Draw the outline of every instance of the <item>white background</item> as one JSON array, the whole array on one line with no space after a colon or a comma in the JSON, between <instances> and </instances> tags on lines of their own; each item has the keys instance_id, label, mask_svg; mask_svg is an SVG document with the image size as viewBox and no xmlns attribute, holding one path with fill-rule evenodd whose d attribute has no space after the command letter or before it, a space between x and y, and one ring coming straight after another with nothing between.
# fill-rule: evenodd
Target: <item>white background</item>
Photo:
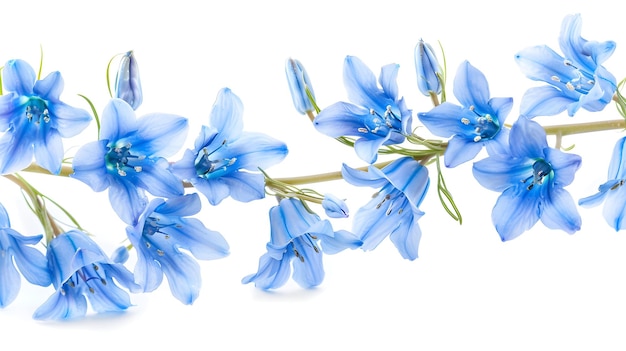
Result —
<instances>
[{"instance_id":1,"label":"white background","mask_svg":"<svg viewBox=\"0 0 626 351\"><path fill-rule=\"evenodd\" d=\"M0 341L21 348L147 349L153 347L196 350L286 349L459 350L592 350L624 349L626 320L626 236L610 228L601 217L601 208L581 209L583 229L574 235L548 230L540 223L512 242L502 243L491 223L491 209L498 195L482 188L471 175L471 164L445 170L446 180L465 219L462 226L450 219L439 204L434 184L422 206L420 257L414 261L403 260L388 239L372 252L350 251L325 257L326 279L319 288L305 291L292 282L270 294L240 283L241 277L254 272L269 236L268 209L276 203L270 198L244 205L228 199L216 207L206 205L198 216L208 227L221 232L231 245L230 257L203 263L203 286L196 304L186 307L172 297L166 284L152 294L132 295L134 307L120 315L94 316L71 322L41 322L30 319L33 312L53 291L24 283L16 301L0 312ZM457 67L466 58L487 76L493 96L513 96L515 104L508 121L515 120L522 93L535 84L523 76L513 60L514 54L528 46L546 43L557 50L562 17L571 13L582 13L585 39L618 41L617 51L605 66L620 79L626 76L623 15L611 1L431 1L427 2L391 1L263 1L193 2L188 0L139 2L123 1L99 2L69 1L45 2L19 1L3 3L0 42L0 62L19 57L38 66L40 44L44 52L43 74L60 70L66 82L62 99L72 105L89 108L76 94L88 95L100 112L108 99L105 78L106 64L113 55L133 49L139 62L145 99L137 114L152 112L176 113L188 117L192 126L186 147L191 147L200 125L208 122L208 114L219 89L228 86L243 100L245 130L264 132L286 142L291 152L281 164L267 170L275 178L338 170L343 161L353 166L363 165L350 149L315 131L306 117L295 113L284 77L285 58L296 57L307 67L321 108L347 98L342 84L342 66L345 55L359 56L377 75L382 64L400 63L399 90L415 113L432 108L416 87L412 51L420 37L436 46L439 39L446 50L449 75L449 101L456 102L450 87ZM28 181L69 209L109 253L124 239L124 227L110 208L106 192L95 193L78 181L26 174ZM611 151L621 131L564 138L564 146L576 145L573 151L583 156L583 164L569 190L575 199L593 194L605 178ZM0 200L8 209L14 228L26 235L41 233L13 184L0 180ZM353 212L367 201L373 190L336 183L315 185L319 192L331 191L347 200ZM612 104L601 113L538 119L544 125L620 118ZM84 142L95 139L96 129L92 124L80 138L65 143L69 156ZM336 228L351 228L348 220L333 222Z\"/></svg>"}]
</instances>

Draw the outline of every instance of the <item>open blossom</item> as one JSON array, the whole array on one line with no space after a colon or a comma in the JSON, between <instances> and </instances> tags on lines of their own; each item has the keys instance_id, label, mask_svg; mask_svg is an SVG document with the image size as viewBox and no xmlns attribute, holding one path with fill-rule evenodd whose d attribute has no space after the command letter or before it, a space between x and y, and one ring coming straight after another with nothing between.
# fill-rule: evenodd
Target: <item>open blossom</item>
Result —
<instances>
[{"instance_id":1,"label":"open blossom","mask_svg":"<svg viewBox=\"0 0 626 351\"><path fill-rule=\"evenodd\" d=\"M42 235L30 236L24 236L11 228L9 218L5 208L0 203L0 308L4 308L14 301L18 294L21 286L21 276L31 283L42 286L47 286L51 284L51 280L47 265L47 261L44 255L38 250L31 246L40 242Z\"/></svg>"},{"instance_id":2,"label":"open blossom","mask_svg":"<svg viewBox=\"0 0 626 351\"><path fill-rule=\"evenodd\" d=\"M530 79L547 83L547 85L528 89L521 100L520 113L527 117L556 115L566 110L569 116L573 116L581 108L594 112L603 110L606 105L610 103L617 88L616 78L601 65L614 53L616 45L613 41L598 42L585 40L581 35L582 21L580 14L566 16L563 20L559 39L559 43L563 57L546 45L531 47L523 50L515 56L516 60L524 74Z\"/></svg>"},{"instance_id":3,"label":"open blossom","mask_svg":"<svg viewBox=\"0 0 626 351\"><path fill-rule=\"evenodd\" d=\"M444 162L447 167L454 167L471 160L485 147L489 154L497 153L506 148L508 140L508 129L504 128L504 123L513 105L513 98L491 97L488 84L484 74L465 60L460 66L455 77L453 91L461 106L456 105L447 101L435 107L430 112L418 113L419 120L434 134L440 137L451 138L445 151Z\"/></svg>"},{"instance_id":4,"label":"open blossom","mask_svg":"<svg viewBox=\"0 0 626 351\"><path fill-rule=\"evenodd\" d=\"M120 285L132 292L139 292L139 286L134 283L132 273L122 265L110 261L99 246L85 233L77 230L72 230L61 234L53 239L48 245L46 257L52 278L52 283L56 291L35 312L33 318L38 319L51 319L62 320L83 317L87 313L88 307L87 300L97 313L126 311L131 305L129 293L118 285Z\"/></svg>"},{"instance_id":5,"label":"open blossom","mask_svg":"<svg viewBox=\"0 0 626 351\"><path fill-rule=\"evenodd\" d=\"M572 182L581 162L580 156L563 152L557 149L548 147L545 130L537 123L521 115L511 129L510 136L510 149L507 153L492 155L473 164L473 174L481 185L490 190L501 192L492 212L492 220L498 233L503 241L514 239L540 220L549 228L562 230L572 234L580 229L581 219L572 197L564 187Z\"/></svg>"},{"instance_id":6,"label":"open blossom","mask_svg":"<svg viewBox=\"0 0 626 351\"><path fill-rule=\"evenodd\" d=\"M263 174L258 171L259 168L265 168L280 162L286 157L288 150L284 143L262 133L243 131L243 105L240 99L228 88L224 88L218 94L210 115L210 126L202 126L200 133L195 141L194 148L186 150L181 160L174 163L171 171L181 179L189 182L208 199L212 205L217 205L225 198L229 196L238 201L247 202L265 197L265 179Z\"/></svg>"},{"instance_id":7,"label":"open blossom","mask_svg":"<svg viewBox=\"0 0 626 351\"><path fill-rule=\"evenodd\" d=\"M363 241L362 250L371 250L375 248L387 237L392 241L403 258L413 260L417 258L421 232L418 221L424 214L419 207L427 192L430 182L427 169L411 157L404 157L395 160L380 170L371 164L366 172L354 169L344 165L342 171L343 177L348 183L358 186L368 186L380 189L370 201L358 210L354 217L353 232Z\"/></svg>"},{"instance_id":8,"label":"open blossom","mask_svg":"<svg viewBox=\"0 0 626 351\"><path fill-rule=\"evenodd\" d=\"M134 271L135 280L145 292L153 291L160 286L164 275L166 276L172 293L176 298L185 304L192 304L199 295L201 284L200 266L187 252L197 259L210 260L225 257L229 252L229 246L221 234L206 228L200 220L188 217L200 212L201 206L201 201L196 193L166 200L158 198L151 201L135 225L127 228L127 235L137 252L137 261Z\"/></svg>"},{"instance_id":9,"label":"open blossom","mask_svg":"<svg viewBox=\"0 0 626 351\"><path fill-rule=\"evenodd\" d=\"M347 56L344 62L344 72L343 76L349 100L353 103L343 102L337 102L323 109L314 119L315 128L322 133L335 138L345 136L357 137L354 148L358 156L363 160L369 163L376 162L378 150L382 145L400 144L405 140L405 136L411 134L412 112L406 106L404 98L400 97L396 80L399 68L398 64L390 64L382 67L378 83L372 71L359 59L353 56Z\"/></svg>"},{"instance_id":10,"label":"open blossom","mask_svg":"<svg viewBox=\"0 0 626 351\"><path fill-rule=\"evenodd\" d=\"M626 187L623 186L626 182L626 159L624 156L626 152L626 137L618 140L614 147L608 171L608 180L599 187L597 193L579 200L579 205L586 207L592 207L604 202L603 215L607 223L617 231L626 229L626 221L623 220L626 216Z\"/></svg>"},{"instance_id":11,"label":"open blossom","mask_svg":"<svg viewBox=\"0 0 626 351\"><path fill-rule=\"evenodd\" d=\"M111 99L103 111L99 140L85 144L77 152L73 160L73 177L84 182L97 192L108 189L110 202L114 210L125 223L133 225L147 204L146 191L156 196L173 197L182 195L184 191L181 181L171 173L170 166L166 158L179 150L186 138L188 125L187 119L179 116L159 113L148 114L137 119L134 111L128 103L120 99Z\"/></svg>"},{"instance_id":12,"label":"open blossom","mask_svg":"<svg viewBox=\"0 0 626 351\"><path fill-rule=\"evenodd\" d=\"M91 115L85 110L69 106L59 99L64 86L63 78L58 71L51 73L43 79L37 80L35 72L27 62L17 59L7 61L2 70L2 82L4 86L4 95L0 95L0 155L0 174L7 174L22 170L31 163L34 157L37 164L54 174L58 174L61 168L64 152L62 138L74 137L86 128L91 120Z\"/></svg>"},{"instance_id":13,"label":"open blossom","mask_svg":"<svg viewBox=\"0 0 626 351\"><path fill-rule=\"evenodd\" d=\"M247 276L241 280L245 284L253 282L257 288L266 290L279 288L285 284L291 275L293 266L293 280L304 288L312 288L321 284L324 278L322 254L335 254L347 248L356 249L363 243L351 233L344 230L334 232L331 223L327 220L321 220L319 216L308 211L299 199L286 198L279 201L279 205L272 207L270 211L271 240L267 245L267 252L260 257L258 272Z\"/></svg>"}]
</instances>

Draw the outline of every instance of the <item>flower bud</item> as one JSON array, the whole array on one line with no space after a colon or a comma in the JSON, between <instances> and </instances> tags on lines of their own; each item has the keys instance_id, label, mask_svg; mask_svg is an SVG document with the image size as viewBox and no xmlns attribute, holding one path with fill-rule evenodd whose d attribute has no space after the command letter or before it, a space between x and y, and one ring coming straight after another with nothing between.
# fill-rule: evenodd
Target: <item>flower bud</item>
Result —
<instances>
[{"instance_id":1,"label":"flower bud","mask_svg":"<svg viewBox=\"0 0 626 351\"><path fill-rule=\"evenodd\" d=\"M429 97L431 93L441 94L441 84L438 76L442 74L442 70L431 46L420 39L415 48L414 55L418 87L422 94Z\"/></svg>"},{"instance_id":2,"label":"flower bud","mask_svg":"<svg viewBox=\"0 0 626 351\"><path fill-rule=\"evenodd\" d=\"M127 261L129 257L129 253L127 247L123 246L121 246L116 249L111 256L111 259L113 262L122 264L126 262Z\"/></svg>"},{"instance_id":3,"label":"flower bud","mask_svg":"<svg viewBox=\"0 0 626 351\"><path fill-rule=\"evenodd\" d=\"M138 66L137 62L133 53L133 51L127 51L121 59L118 72L116 76L115 89L115 97L124 100L135 110L141 105L143 98Z\"/></svg>"},{"instance_id":4,"label":"flower bud","mask_svg":"<svg viewBox=\"0 0 626 351\"><path fill-rule=\"evenodd\" d=\"M326 215L332 218L347 218L349 214L348 208L344 201L331 194L325 194L323 200L321 204L325 211Z\"/></svg>"},{"instance_id":5,"label":"flower bud","mask_svg":"<svg viewBox=\"0 0 626 351\"><path fill-rule=\"evenodd\" d=\"M295 108L299 113L304 114L314 109L306 91L307 88L314 100L315 97L314 92L307 73L305 69L298 60L289 58L291 59L286 60L285 70L288 83Z\"/></svg>"}]
</instances>

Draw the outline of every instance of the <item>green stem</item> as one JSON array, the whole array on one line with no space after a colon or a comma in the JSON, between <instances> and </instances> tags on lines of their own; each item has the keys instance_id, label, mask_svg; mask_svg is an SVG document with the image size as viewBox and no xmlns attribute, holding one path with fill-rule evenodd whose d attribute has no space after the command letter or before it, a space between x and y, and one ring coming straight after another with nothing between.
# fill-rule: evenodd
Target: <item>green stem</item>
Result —
<instances>
[{"instance_id":1,"label":"green stem","mask_svg":"<svg viewBox=\"0 0 626 351\"><path fill-rule=\"evenodd\" d=\"M593 122L574 124L563 125L547 126L543 127L547 134L552 135L561 135L561 136L577 134L612 130L621 129L626 129L626 122L623 118L618 120L613 120Z\"/></svg>"}]
</instances>

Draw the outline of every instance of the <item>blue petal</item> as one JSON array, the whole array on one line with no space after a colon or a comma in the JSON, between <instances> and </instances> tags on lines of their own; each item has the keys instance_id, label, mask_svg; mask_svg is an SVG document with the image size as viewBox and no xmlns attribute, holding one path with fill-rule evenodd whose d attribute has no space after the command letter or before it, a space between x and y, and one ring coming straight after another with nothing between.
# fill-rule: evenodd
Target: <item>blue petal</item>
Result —
<instances>
[{"instance_id":1,"label":"blue petal","mask_svg":"<svg viewBox=\"0 0 626 351\"><path fill-rule=\"evenodd\" d=\"M190 251L196 259L207 260L212 260L222 258L229 254L229 245L222 235L218 232L210 230L199 220L194 218L185 218L180 220L180 224L175 226L161 228L161 231L170 235L170 240L175 240L180 247Z\"/></svg>"},{"instance_id":2,"label":"blue petal","mask_svg":"<svg viewBox=\"0 0 626 351\"><path fill-rule=\"evenodd\" d=\"M8 254L2 249L0 257L0 279L0 308L4 308L14 301L18 294L21 286L21 278L13 263L12 256Z\"/></svg>"},{"instance_id":3,"label":"blue petal","mask_svg":"<svg viewBox=\"0 0 626 351\"><path fill-rule=\"evenodd\" d=\"M123 181L116 178L111 178L111 184L109 188L109 198L112 208L125 223L132 225L135 223L143 211L147 203L147 198L143 191L127 181Z\"/></svg>"},{"instance_id":4,"label":"blue petal","mask_svg":"<svg viewBox=\"0 0 626 351\"><path fill-rule=\"evenodd\" d=\"M243 105L238 96L233 93L229 88L224 88L219 91L211 112L210 120L210 124L229 139L237 139L243 130Z\"/></svg>"},{"instance_id":5,"label":"blue petal","mask_svg":"<svg viewBox=\"0 0 626 351\"><path fill-rule=\"evenodd\" d=\"M566 110L571 104L575 104L578 100L565 95L562 91L552 86L547 86L535 87L527 90L523 95L520 106L520 114L529 118L532 118L538 116L551 116L556 115Z\"/></svg>"},{"instance_id":6,"label":"blue petal","mask_svg":"<svg viewBox=\"0 0 626 351\"><path fill-rule=\"evenodd\" d=\"M10 60L4 65L2 73L3 84L6 91L17 93L19 95L33 95L33 89L36 79L35 73L32 67L25 61L18 59Z\"/></svg>"},{"instance_id":7,"label":"blue petal","mask_svg":"<svg viewBox=\"0 0 626 351\"><path fill-rule=\"evenodd\" d=\"M511 187L503 192L498 199L493 209L492 216L492 220L498 233L503 241L512 240L534 226L539 219L540 213L539 196L539 192L536 188L530 191L523 186Z\"/></svg>"},{"instance_id":8,"label":"blue petal","mask_svg":"<svg viewBox=\"0 0 626 351\"><path fill-rule=\"evenodd\" d=\"M603 208L603 215L608 224L617 231L626 229L626 221L624 220L626 217L626 208L625 204L626 200L626 187L620 185L617 189L611 190L607 190L608 194L606 197L606 201Z\"/></svg>"},{"instance_id":9,"label":"blue petal","mask_svg":"<svg viewBox=\"0 0 626 351\"><path fill-rule=\"evenodd\" d=\"M22 274L30 283L42 286L47 286L51 284L51 279L47 264L47 259L40 251L32 247L26 246L27 243L34 244L39 242L42 237L41 235L26 237L9 228L5 228L4 231L12 237L13 244L10 248L14 255L14 261Z\"/></svg>"},{"instance_id":10,"label":"blue petal","mask_svg":"<svg viewBox=\"0 0 626 351\"><path fill-rule=\"evenodd\" d=\"M279 288L287 282L291 273L291 264L289 259L276 259L268 254L263 254L259 260L259 267L257 273L246 276L241 280L244 285L254 281L255 287L266 290Z\"/></svg>"},{"instance_id":11,"label":"blue petal","mask_svg":"<svg viewBox=\"0 0 626 351\"><path fill-rule=\"evenodd\" d=\"M551 229L560 229L572 234L580 229L582 220L576 208L575 203L571 195L566 190L556 187L555 187L550 190L550 196L543 199L543 205L541 219L545 226Z\"/></svg>"},{"instance_id":12,"label":"blue petal","mask_svg":"<svg viewBox=\"0 0 626 351\"><path fill-rule=\"evenodd\" d=\"M394 161L382 169L391 184L398 190L402 192L411 203L412 206L416 208L421 204L429 187L428 169L412 158L410 157L403 157Z\"/></svg>"},{"instance_id":13,"label":"blue petal","mask_svg":"<svg viewBox=\"0 0 626 351\"><path fill-rule=\"evenodd\" d=\"M378 188L383 186L389 182L382 173L373 171L375 167L369 166L370 172L363 171L356 169L351 168L344 163L342 166L342 176L344 180L353 185L358 186L366 186L374 188Z\"/></svg>"},{"instance_id":14,"label":"blue petal","mask_svg":"<svg viewBox=\"0 0 626 351\"><path fill-rule=\"evenodd\" d=\"M159 113L146 114L137 120L137 135L138 139L132 142L132 148L142 154L154 156L167 157L171 156L179 151L187 137L188 127L188 119L175 115Z\"/></svg>"},{"instance_id":15,"label":"blue petal","mask_svg":"<svg viewBox=\"0 0 626 351\"><path fill-rule=\"evenodd\" d=\"M362 160L371 164L376 162L379 148L386 142L387 138L368 139L364 138L359 138L354 144L354 149L358 157L362 159Z\"/></svg>"},{"instance_id":16,"label":"blue petal","mask_svg":"<svg viewBox=\"0 0 626 351\"><path fill-rule=\"evenodd\" d=\"M297 240L293 242L301 258L293 261L293 278L302 288L312 288L317 286L322 283L325 275L323 267L322 254L316 251L309 245L302 242L302 240Z\"/></svg>"},{"instance_id":17,"label":"blue petal","mask_svg":"<svg viewBox=\"0 0 626 351\"><path fill-rule=\"evenodd\" d=\"M239 168L246 169L252 171L258 171L258 168L267 168L282 161L288 155L288 150L285 143L267 135L262 133L250 132L244 132L239 138L228 145L229 158L236 158Z\"/></svg>"},{"instance_id":18,"label":"blue petal","mask_svg":"<svg viewBox=\"0 0 626 351\"><path fill-rule=\"evenodd\" d=\"M418 223L418 219L422 217L423 213L413 208L414 213L411 221L402 221L398 227L390 235L390 239L393 243L403 258L410 260L414 260L418 258L418 252L421 235L421 230Z\"/></svg>"},{"instance_id":19,"label":"blue petal","mask_svg":"<svg viewBox=\"0 0 626 351\"><path fill-rule=\"evenodd\" d=\"M352 56L346 56L344 63L344 84L346 88L349 100L357 105L362 106L368 109L385 110L387 105L393 102L381 90L378 86L374 74L358 57Z\"/></svg>"},{"instance_id":20,"label":"blue petal","mask_svg":"<svg viewBox=\"0 0 626 351\"><path fill-rule=\"evenodd\" d=\"M575 173L580 167L582 160L580 156L572 154L565 153L557 149L549 148L545 150L546 159L550 163L554 171L554 182L557 186L562 187L566 186L572 183L574 179Z\"/></svg>"},{"instance_id":21,"label":"blue petal","mask_svg":"<svg viewBox=\"0 0 626 351\"><path fill-rule=\"evenodd\" d=\"M418 118L428 129L433 134L440 137L447 138L457 134L463 134L473 132L473 127L470 125L464 125L461 121L463 117L473 120L476 116L473 112L460 106L447 102L445 102L424 113L418 113Z\"/></svg>"},{"instance_id":22,"label":"blue petal","mask_svg":"<svg viewBox=\"0 0 626 351\"><path fill-rule=\"evenodd\" d=\"M73 107L59 101L48 105L51 115L54 117L51 121L60 135L64 138L72 137L77 135L81 132L88 126L92 119L91 115L85 110Z\"/></svg>"},{"instance_id":23,"label":"blue petal","mask_svg":"<svg viewBox=\"0 0 626 351\"><path fill-rule=\"evenodd\" d=\"M364 127L364 119L370 117L370 112L368 109L345 102L337 102L323 109L314 119L314 127L320 132L328 136L335 138L342 136L368 136L358 130Z\"/></svg>"},{"instance_id":24,"label":"blue petal","mask_svg":"<svg viewBox=\"0 0 626 351\"><path fill-rule=\"evenodd\" d=\"M230 191L230 195L234 200L242 202L248 202L260 199L265 197L265 179L264 175L259 173L235 172L226 177L223 178L223 182L227 185Z\"/></svg>"},{"instance_id":25,"label":"blue petal","mask_svg":"<svg viewBox=\"0 0 626 351\"><path fill-rule=\"evenodd\" d=\"M138 124L135 113L131 106L123 100L114 98L110 100L108 104L104 108L101 119L100 138L102 140L116 141L124 137L138 129Z\"/></svg>"},{"instance_id":26,"label":"blue petal","mask_svg":"<svg viewBox=\"0 0 626 351\"><path fill-rule=\"evenodd\" d=\"M169 169L169 164L167 160L163 158L147 160L147 162L142 163L142 171L136 176L137 186L141 187L156 196L169 197L174 197L183 195L184 191L183 185L180 181Z\"/></svg>"},{"instance_id":27,"label":"blue petal","mask_svg":"<svg viewBox=\"0 0 626 351\"><path fill-rule=\"evenodd\" d=\"M206 197L210 204L214 206L219 204L222 200L229 196L231 189L224 179L219 178L217 179L199 179L194 183L194 187Z\"/></svg>"},{"instance_id":28,"label":"blue petal","mask_svg":"<svg viewBox=\"0 0 626 351\"><path fill-rule=\"evenodd\" d=\"M145 244L137 238L131 229L127 228L127 234L133 243L133 245L138 245L137 256L137 261L135 265L133 273L136 282L142 287L144 292L150 292L156 290L161 285L163 278L163 270L161 264L152 258L149 252L146 252L143 248Z\"/></svg>"},{"instance_id":29,"label":"blue petal","mask_svg":"<svg viewBox=\"0 0 626 351\"><path fill-rule=\"evenodd\" d=\"M168 199L167 201L160 202L159 205L154 208L154 211L162 215L183 217L184 216L191 216L196 214L200 212L202 205L199 196L195 193L185 195ZM152 201L156 201L156 199Z\"/></svg>"},{"instance_id":30,"label":"blue petal","mask_svg":"<svg viewBox=\"0 0 626 351\"><path fill-rule=\"evenodd\" d=\"M521 115L511 128L510 135L510 144L511 152L514 157L543 158L544 156L544 149L548 148L545 130L537 123Z\"/></svg>"},{"instance_id":31,"label":"blue petal","mask_svg":"<svg viewBox=\"0 0 626 351\"><path fill-rule=\"evenodd\" d=\"M0 174L6 174L15 172L21 170L26 167L32 162L33 156L33 145L35 138L34 130L27 125L27 119L23 118L18 123L22 124L15 128L15 132L6 132L0 138L0 149L2 152L0 155Z\"/></svg>"},{"instance_id":32,"label":"blue petal","mask_svg":"<svg viewBox=\"0 0 626 351\"><path fill-rule=\"evenodd\" d=\"M608 179L621 179L626 178L626 157L624 157L626 150L626 136L617 141L613 149L612 156L609 164L608 173Z\"/></svg>"},{"instance_id":33,"label":"blue petal","mask_svg":"<svg viewBox=\"0 0 626 351\"><path fill-rule=\"evenodd\" d=\"M73 172L70 176L79 180L90 186L94 191L99 192L104 190L110 186L110 177L107 171L105 159L105 155L107 151L107 140L101 140L85 144L77 151L72 164Z\"/></svg>"},{"instance_id":34,"label":"blue petal","mask_svg":"<svg viewBox=\"0 0 626 351\"><path fill-rule=\"evenodd\" d=\"M335 254L340 252L346 249L353 249L360 248L363 243L357 236L350 232L345 230L339 230L335 232L333 236L324 236L320 239L324 254Z\"/></svg>"},{"instance_id":35,"label":"blue petal","mask_svg":"<svg viewBox=\"0 0 626 351\"><path fill-rule=\"evenodd\" d=\"M468 61L464 61L458 69L455 77L453 91L455 96L462 106L468 107L474 106L480 110L484 110L487 109L486 104L490 97L488 83L483 73L471 65Z\"/></svg>"},{"instance_id":36,"label":"blue petal","mask_svg":"<svg viewBox=\"0 0 626 351\"><path fill-rule=\"evenodd\" d=\"M45 301L33 314L33 318L39 320L65 320L83 317L87 311L87 302L85 296L75 289L69 289L62 293L59 289Z\"/></svg>"},{"instance_id":37,"label":"blue petal","mask_svg":"<svg viewBox=\"0 0 626 351\"><path fill-rule=\"evenodd\" d=\"M475 158L482 149L483 143L462 137L457 135L450 140L444 154L444 160L446 167L452 168Z\"/></svg>"},{"instance_id":38,"label":"blue petal","mask_svg":"<svg viewBox=\"0 0 626 351\"><path fill-rule=\"evenodd\" d=\"M393 100L395 100L399 94L397 79L399 68L399 64L387 64L381 68L381 72L379 78L379 82L383 90L387 96Z\"/></svg>"},{"instance_id":39,"label":"blue petal","mask_svg":"<svg viewBox=\"0 0 626 351\"><path fill-rule=\"evenodd\" d=\"M473 174L477 181L484 187L490 190L501 192L512 186L517 186L523 180L527 178L529 174L532 174L532 166L534 161L529 158L524 160L513 158L507 154L497 154L473 163Z\"/></svg>"},{"instance_id":40,"label":"blue petal","mask_svg":"<svg viewBox=\"0 0 626 351\"><path fill-rule=\"evenodd\" d=\"M39 96L44 99L53 102L57 102L63 90L64 86L64 82L60 72L56 71L49 74L43 79L35 81L33 88L34 94Z\"/></svg>"},{"instance_id":41,"label":"blue petal","mask_svg":"<svg viewBox=\"0 0 626 351\"><path fill-rule=\"evenodd\" d=\"M55 175L59 173L61 168L64 155L64 151L61 138L58 132L54 129L50 129L46 132L45 128L40 128L39 131L40 136L34 139L34 156L37 164L46 169Z\"/></svg>"}]
</instances>

